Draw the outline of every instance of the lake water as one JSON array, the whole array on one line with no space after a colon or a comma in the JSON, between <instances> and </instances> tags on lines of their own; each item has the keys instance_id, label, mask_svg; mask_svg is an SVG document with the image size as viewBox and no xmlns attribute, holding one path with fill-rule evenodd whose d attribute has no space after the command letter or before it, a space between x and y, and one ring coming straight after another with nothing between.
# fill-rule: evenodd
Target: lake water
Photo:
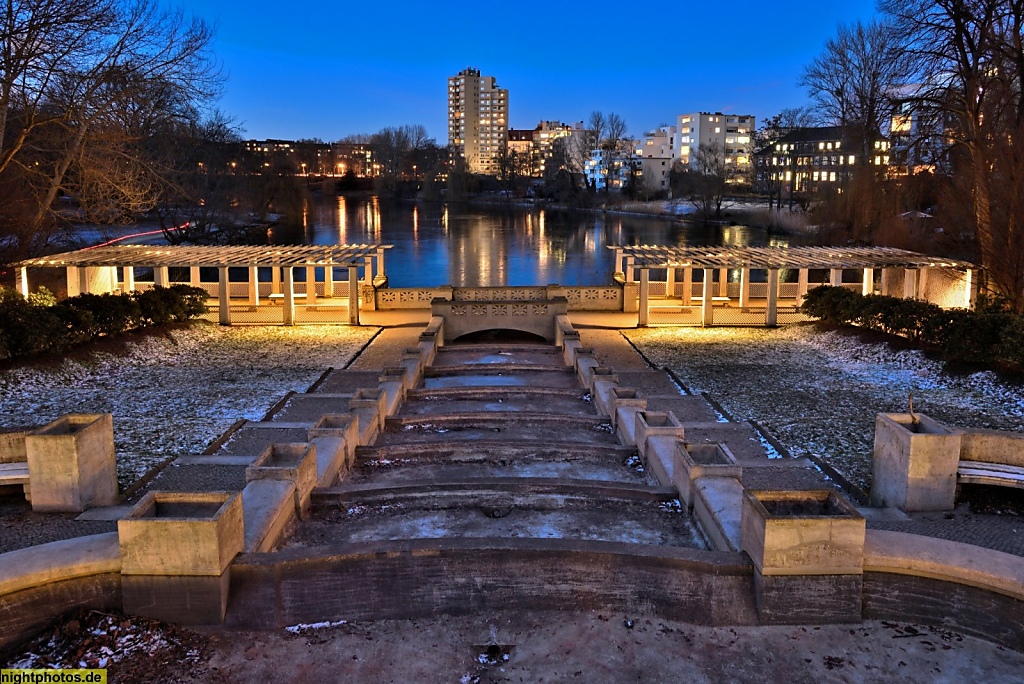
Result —
<instances>
[{"instance_id":1,"label":"lake water","mask_svg":"<svg viewBox=\"0 0 1024 684\"><path fill-rule=\"evenodd\" d=\"M543 285L605 285L611 282L614 252L606 246L618 244L696 245L724 244L736 246L778 244L763 230L738 226L701 226L661 219L582 212L568 212L520 208L488 208L390 202L369 198L321 196L310 201L296 232L279 228L273 237L277 243L340 244L384 243L395 246L386 253L386 271L391 287Z\"/></svg>"}]
</instances>

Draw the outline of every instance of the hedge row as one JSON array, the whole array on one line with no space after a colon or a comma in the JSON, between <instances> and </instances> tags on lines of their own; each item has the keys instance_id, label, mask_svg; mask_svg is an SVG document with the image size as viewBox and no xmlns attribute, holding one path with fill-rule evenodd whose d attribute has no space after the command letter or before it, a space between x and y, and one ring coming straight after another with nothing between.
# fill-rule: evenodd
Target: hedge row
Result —
<instances>
[{"instance_id":1,"label":"hedge row","mask_svg":"<svg viewBox=\"0 0 1024 684\"><path fill-rule=\"evenodd\" d=\"M62 352L70 347L99 337L117 335L129 330L193 319L206 312L207 293L202 289L184 285L175 285L168 288L156 287L151 290L126 294L84 294L58 302L48 291L35 292L27 299L14 289L0 288L0 354L12 358L47 352Z\"/></svg>"},{"instance_id":2,"label":"hedge row","mask_svg":"<svg viewBox=\"0 0 1024 684\"><path fill-rule=\"evenodd\" d=\"M802 313L834 325L856 325L904 337L922 345L938 350L944 360L951 362L982 363L989 364L1003 362L1024 366L1024 317L1009 311L997 300L980 298L975 309L944 309L928 302L876 295L865 296L844 288L823 286L809 291L801 307Z\"/></svg>"}]
</instances>

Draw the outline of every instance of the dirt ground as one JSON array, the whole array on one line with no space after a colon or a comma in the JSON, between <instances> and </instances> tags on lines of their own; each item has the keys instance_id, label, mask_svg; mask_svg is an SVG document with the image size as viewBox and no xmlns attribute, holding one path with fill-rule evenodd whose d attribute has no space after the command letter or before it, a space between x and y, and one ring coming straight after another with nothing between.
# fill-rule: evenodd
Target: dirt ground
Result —
<instances>
[{"instance_id":1,"label":"dirt ground","mask_svg":"<svg viewBox=\"0 0 1024 684\"><path fill-rule=\"evenodd\" d=\"M89 615L56 628L48 639L70 666L82 662L93 667L97 644L113 645L96 626L120 629L119 645L132 644L128 658L107 664L110 682L207 682L225 684L261 682L271 673L275 684L326 682L457 682L461 684L500 682L784 682L788 684L835 682L1024 682L1024 653L937 628L886 622L811 627L707 628L666 620L617 614L505 614L307 626L269 632L230 632L222 630L184 630L134 618ZM24 653L7 666L58 666L60 662L46 658L46 638L29 649L31 664Z\"/></svg>"}]
</instances>

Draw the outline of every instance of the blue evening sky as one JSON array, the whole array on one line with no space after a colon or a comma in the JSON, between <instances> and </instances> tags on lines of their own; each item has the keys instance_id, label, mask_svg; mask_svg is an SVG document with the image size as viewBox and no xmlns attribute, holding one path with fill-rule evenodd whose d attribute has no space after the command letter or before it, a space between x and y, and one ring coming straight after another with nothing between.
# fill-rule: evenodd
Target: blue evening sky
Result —
<instances>
[{"instance_id":1,"label":"blue evening sky","mask_svg":"<svg viewBox=\"0 0 1024 684\"><path fill-rule=\"evenodd\" d=\"M592 110L620 113L635 136L664 123L674 123L677 113L711 110L756 115L759 121L783 108L806 104L807 97L797 85L802 69L819 51L838 25L875 17L874 0L693 1L644 10L628 2L611 1L534 3L368 1L290 2L259 0L177 0L216 27L215 51L228 78L218 107L238 122L247 138L320 138L329 142L353 133L371 133L389 125L422 124L441 145L446 144L447 78L470 65L509 89L510 126L531 129L541 120L584 121Z\"/></svg>"}]
</instances>

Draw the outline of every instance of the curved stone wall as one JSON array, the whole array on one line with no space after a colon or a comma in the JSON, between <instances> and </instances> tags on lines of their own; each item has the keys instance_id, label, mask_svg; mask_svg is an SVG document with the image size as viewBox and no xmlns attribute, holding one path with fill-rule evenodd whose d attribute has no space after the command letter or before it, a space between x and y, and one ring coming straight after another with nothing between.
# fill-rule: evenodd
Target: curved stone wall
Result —
<instances>
[{"instance_id":1,"label":"curved stone wall","mask_svg":"<svg viewBox=\"0 0 1024 684\"><path fill-rule=\"evenodd\" d=\"M758 622L753 602L752 567L742 554L710 552L671 547L650 547L638 553L635 545L555 539L456 539L372 543L241 556L232 567L232 584L226 624L231 627L257 629L328 620L406 619L438 614L460 614L496 610L608 610L659 616L707 625L752 625Z\"/></svg>"}]
</instances>

